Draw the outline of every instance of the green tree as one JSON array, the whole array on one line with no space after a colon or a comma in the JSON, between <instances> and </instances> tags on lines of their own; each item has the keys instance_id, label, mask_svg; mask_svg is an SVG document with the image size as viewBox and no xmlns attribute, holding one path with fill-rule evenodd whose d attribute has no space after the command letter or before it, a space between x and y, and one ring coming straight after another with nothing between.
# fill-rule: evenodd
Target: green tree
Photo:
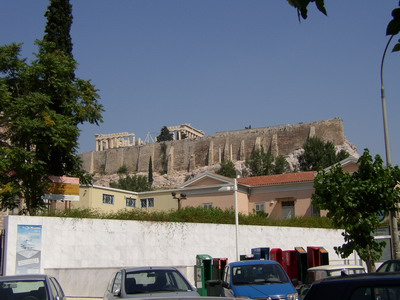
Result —
<instances>
[{"instance_id":1,"label":"green tree","mask_svg":"<svg viewBox=\"0 0 400 300\"><path fill-rule=\"evenodd\" d=\"M336 153L335 146L330 142L325 142L317 137L310 137L307 141L303 146L304 150L303 154L299 156L300 170L305 171L317 170L328 167L348 157L350 155L342 149L337 155Z\"/></svg>"},{"instance_id":2,"label":"green tree","mask_svg":"<svg viewBox=\"0 0 400 300\"><path fill-rule=\"evenodd\" d=\"M286 159L283 155L278 155L275 159L274 163L273 172L275 174L281 174L285 173L289 169L289 165Z\"/></svg>"},{"instance_id":3,"label":"green tree","mask_svg":"<svg viewBox=\"0 0 400 300\"><path fill-rule=\"evenodd\" d=\"M358 161L359 167L358 171L351 174L344 172L341 166L337 164L328 171L321 171L316 177L314 183L315 191L312 197L312 204L319 209L328 210L327 217L331 219L334 225L345 230L343 234L345 242L343 245L335 248L336 252L343 258L347 257L355 251L367 265L368 271L375 270L374 262L381 256L383 248L385 244L374 239L373 233L380 225L380 220L376 212L383 212L387 213L396 211L397 204L400 200L400 190L397 186L400 179L400 170L397 166L387 168L383 166L383 161L379 155L375 156L375 161L370 155L368 149L365 149L363 154Z\"/></svg>"},{"instance_id":4,"label":"green tree","mask_svg":"<svg viewBox=\"0 0 400 300\"><path fill-rule=\"evenodd\" d=\"M120 177L118 181L118 182L109 184L113 188L115 188L131 191L138 192L150 191L151 189L147 176L135 175L132 176Z\"/></svg>"},{"instance_id":5,"label":"green tree","mask_svg":"<svg viewBox=\"0 0 400 300\"><path fill-rule=\"evenodd\" d=\"M388 24L386 31L386 35L390 35L391 37L388 44L388 46L391 40L395 35L399 34L400 30L400 8L396 8L391 13L393 18ZM395 45L392 50L392 52L396 52L400 51L400 39ZM400 3L399 1L399 5L400 7Z\"/></svg>"},{"instance_id":6,"label":"green tree","mask_svg":"<svg viewBox=\"0 0 400 300\"><path fill-rule=\"evenodd\" d=\"M45 34L43 40L46 42L53 42L56 46L57 49L62 51L71 57L73 57L72 51L73 47L72 39L70 35L70 31L73 21L72 10L72 6L68 0L50 0L50 3L46 12L45 15L47 22L45 29Z\"/></svg>"},{"instance_id":7,"label":"green tree","mask_svg":"<svg viewBox=\"0 0 400 300\"><path fill-rule=\"evenodd\" d=\"M236 176L236 172L234 163L230 160L226 160L221 162L221 166L219 170L216 171L217 174L228 177L233 178L237 177Z\"/></svg>"},{"instance_id":8,"label":"green tree","mask_svg":"<svg viewBox=\"0 0 400 300\"><path fill-rule=\"evenodd\" d=\"M279 156L275 158L269 149L266 153L262 147L252 152L251 156L245 161L246 166L250 169L250 176L262 176L267 175L280 174L285 173L288 167L288 164L286 160L283 156Z\"/></svg>"},{"instance_id":9,"label":"green tree","mask_svg":"<svg viewBox=\"0 0 400 300\"><path fill-rule=\"evenodd\" d=\"M151 186L154 180L153 177L153 169L152 158L150 155L148 170L148 181L150 185Z\"/></svg>"},{"instance_id":10,"label":"green tree","mask_svg":"<svg viewBox=\"0 0 400 300\"><path fill-rule=\"evenodd\" d=\"M288 0L288 3L297 9L298 17L302 17L303 19L307 19L308 15L308 5L311 3L315 3L318 10L327 16L327 12L324 5L324 0Z\"/></svg>"},{"instance_id":11,"label":"green tree","mask_svg":"<svg viewBox=\"0 0 400 300\"><path fill-rule=\"evenodd\" d=\"M163 126L160 132L160 136L159 134L156 139L158 143L159 142L169 141L173 140L173 135L165 125L164 128Z\"/></svg>"},{"instance_id":12,"label":"green tree","mask_svg":"<svg viewBox=\"0 0 400 300\"><path fill-rule=\"evenodd\" d=\"M38 51L33 61L28 64L26 59L20 57L21 45L15 43L0 47L0 125L2 129L0 155L1 159L0 168L0 202L1 208L13 208L17 206L17 200L24 199L28 212L33 213L44 206L42 195L47 192L50 175L80 177L82 183L88 183L92 178L81 169L81 162L77 154L78 138L80 133L78 125L85 122L97 124L102 121L102 106L97 102L98 96L97 91L90 81L75 78L74 74L77 64L71 55L72 43L70 48L63 46L61 39L55 40L57 28L61 28L64 21L63 38L68 40L72 17L68 7L68 1L51 1L47 14L48 20L46 28L48 32L45 36L44 41L37 41ZM52 27L53 17L57 15L61 21ZM68 10L58 15L59 10L64 8Z\"/></svg>"},{"instance_id":13,"label":"green tree","mask_svg":"<svg viewBox=\"0 0 400 300\"><path fill-rule=\"evenodd\" d=\"M124 174L128 174L128 169L126 165L125 164L121 166L120 166L117 171L117 174L121 175Z\"/></svg>"}]
</instances>

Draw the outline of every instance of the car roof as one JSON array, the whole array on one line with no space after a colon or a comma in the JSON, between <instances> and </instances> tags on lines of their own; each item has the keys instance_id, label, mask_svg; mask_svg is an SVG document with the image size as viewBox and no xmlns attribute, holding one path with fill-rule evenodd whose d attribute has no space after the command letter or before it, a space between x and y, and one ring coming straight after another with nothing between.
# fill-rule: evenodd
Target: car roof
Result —
<instances>
[{"instance_id":1,"label":"car roof","mask_svg":"<svg viewBox=\"0 0 400 300\"><path fill-rule=\"evenodd\" d=\"M45 274L22 274L20 275L16 275L0 276L0 281L9 281L14 280L12 281L19 280L45 280L49 277Z\"/></svg>"},{"instance_id":2,"label":"car roof","mask_svg":"<svg viewBox=\"0 0 400 300\"><path fill-rule=\"evenodd\" d=\"M323 270L321 271L327 270L331 271L334 270L353 269L361 269L365 270L363 266L357 265L320 265L322 266L317 266L309 268L308 267L308 271L318 271Z\"/></svg>"},{"instance_id":3,"label":"car roof","mask_svg":"<svg viewBox=\"0 0 400 300\"><path fill-rule=\"evenodd\" d=\"M329 277L322 279L314 284L328 284L333 283L331 284L350 282L358 282L362 283L371 282L382 282L380 281L389 282L393 282L400 283L400 274L398 273L366 273L362 274L355 274L337 277Z\"/></svg>"},{"instance_id":4,"label":"car roof","mask_svg":"<svg viewBox=\"0 0 400 300\"><path fill-rule=\"evenodd\" d=\"M243 261L233 262L229 263L230 266L234 266L251 265L258 265L262 264L267 265L276 264L280 265L277 261L271 260L245 260Z\"/></svg>"},{"instance_id":5,"label":"car roof","mask_svg":"<svg viewBox=\"0 0 400 300\"><path fill-rule=\"evenodd\" d=\"M177 269L173 267L152 266L151 266L146 266L148 267L135 267L123 268L122 270L126 272L130 272L147 271L154 271L158 270L169 271L177 271Z\"/></svg>"}]
</instances>

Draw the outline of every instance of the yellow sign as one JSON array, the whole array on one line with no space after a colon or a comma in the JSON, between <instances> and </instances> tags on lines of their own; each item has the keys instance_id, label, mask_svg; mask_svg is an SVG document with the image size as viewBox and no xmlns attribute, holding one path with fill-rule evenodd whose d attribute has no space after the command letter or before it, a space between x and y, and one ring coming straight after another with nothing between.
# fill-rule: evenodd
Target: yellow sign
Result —
<instances>
[{"instance_id":1,"label":"yellow sign","mask_svg":"<svg viewBox=\"0 0 400 300\"><path fill-rule=\"evenodd\" d=\"M48 194L45 194L44 197L45 199L52 200L79 201L79 178L70 177L62 176L48 176L52 182L50 184Z\"/></svg>"}]
</instances>

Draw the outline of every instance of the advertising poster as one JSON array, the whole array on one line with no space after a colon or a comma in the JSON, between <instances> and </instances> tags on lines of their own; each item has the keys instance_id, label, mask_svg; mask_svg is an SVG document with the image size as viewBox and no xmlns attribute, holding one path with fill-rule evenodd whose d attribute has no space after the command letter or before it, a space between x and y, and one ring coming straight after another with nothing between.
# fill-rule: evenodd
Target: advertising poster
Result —
<instances>
[{"instance_id":1,"label":"advertising poster","mask_svg":"<svg viewBox=\"0 0 400 300\"><path fill-rule=\"evenodd\" d=\"M16 274L31 274L40 273L41 253L41 245L42 225L18 225L17 238L17 244L16 267Z\"/></svg>"}]
</instances>

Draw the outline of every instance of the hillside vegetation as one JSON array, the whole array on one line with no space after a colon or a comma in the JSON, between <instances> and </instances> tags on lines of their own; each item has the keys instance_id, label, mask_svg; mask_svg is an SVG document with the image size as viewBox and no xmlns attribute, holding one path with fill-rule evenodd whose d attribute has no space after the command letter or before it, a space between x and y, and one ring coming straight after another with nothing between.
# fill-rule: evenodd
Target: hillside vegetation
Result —
<instances>
[{"instance_id":1,"label":"hillside vegetation","mask_svg":"<svg viewBox=\"0 0 400 300\"><path fill-rule=\"evenodd\" d=\"M165 222L211 223L216 224L235 224L235 217L234 210L224 210L217 208L187 207L180 210L165 212L150 212L137 209L129 210L122 210L116 213L105 213L92 209L72 209L63 211L47 212L44 216L54 217L73 218L111 219L118 220L131 220L142 221ZM264 215L253 214L247 215L239 214L239 225L275 226L318 228L335 228L329 219L325 217L297 217L285 220L272 220Z\"/></svg>"}]
</instances>

